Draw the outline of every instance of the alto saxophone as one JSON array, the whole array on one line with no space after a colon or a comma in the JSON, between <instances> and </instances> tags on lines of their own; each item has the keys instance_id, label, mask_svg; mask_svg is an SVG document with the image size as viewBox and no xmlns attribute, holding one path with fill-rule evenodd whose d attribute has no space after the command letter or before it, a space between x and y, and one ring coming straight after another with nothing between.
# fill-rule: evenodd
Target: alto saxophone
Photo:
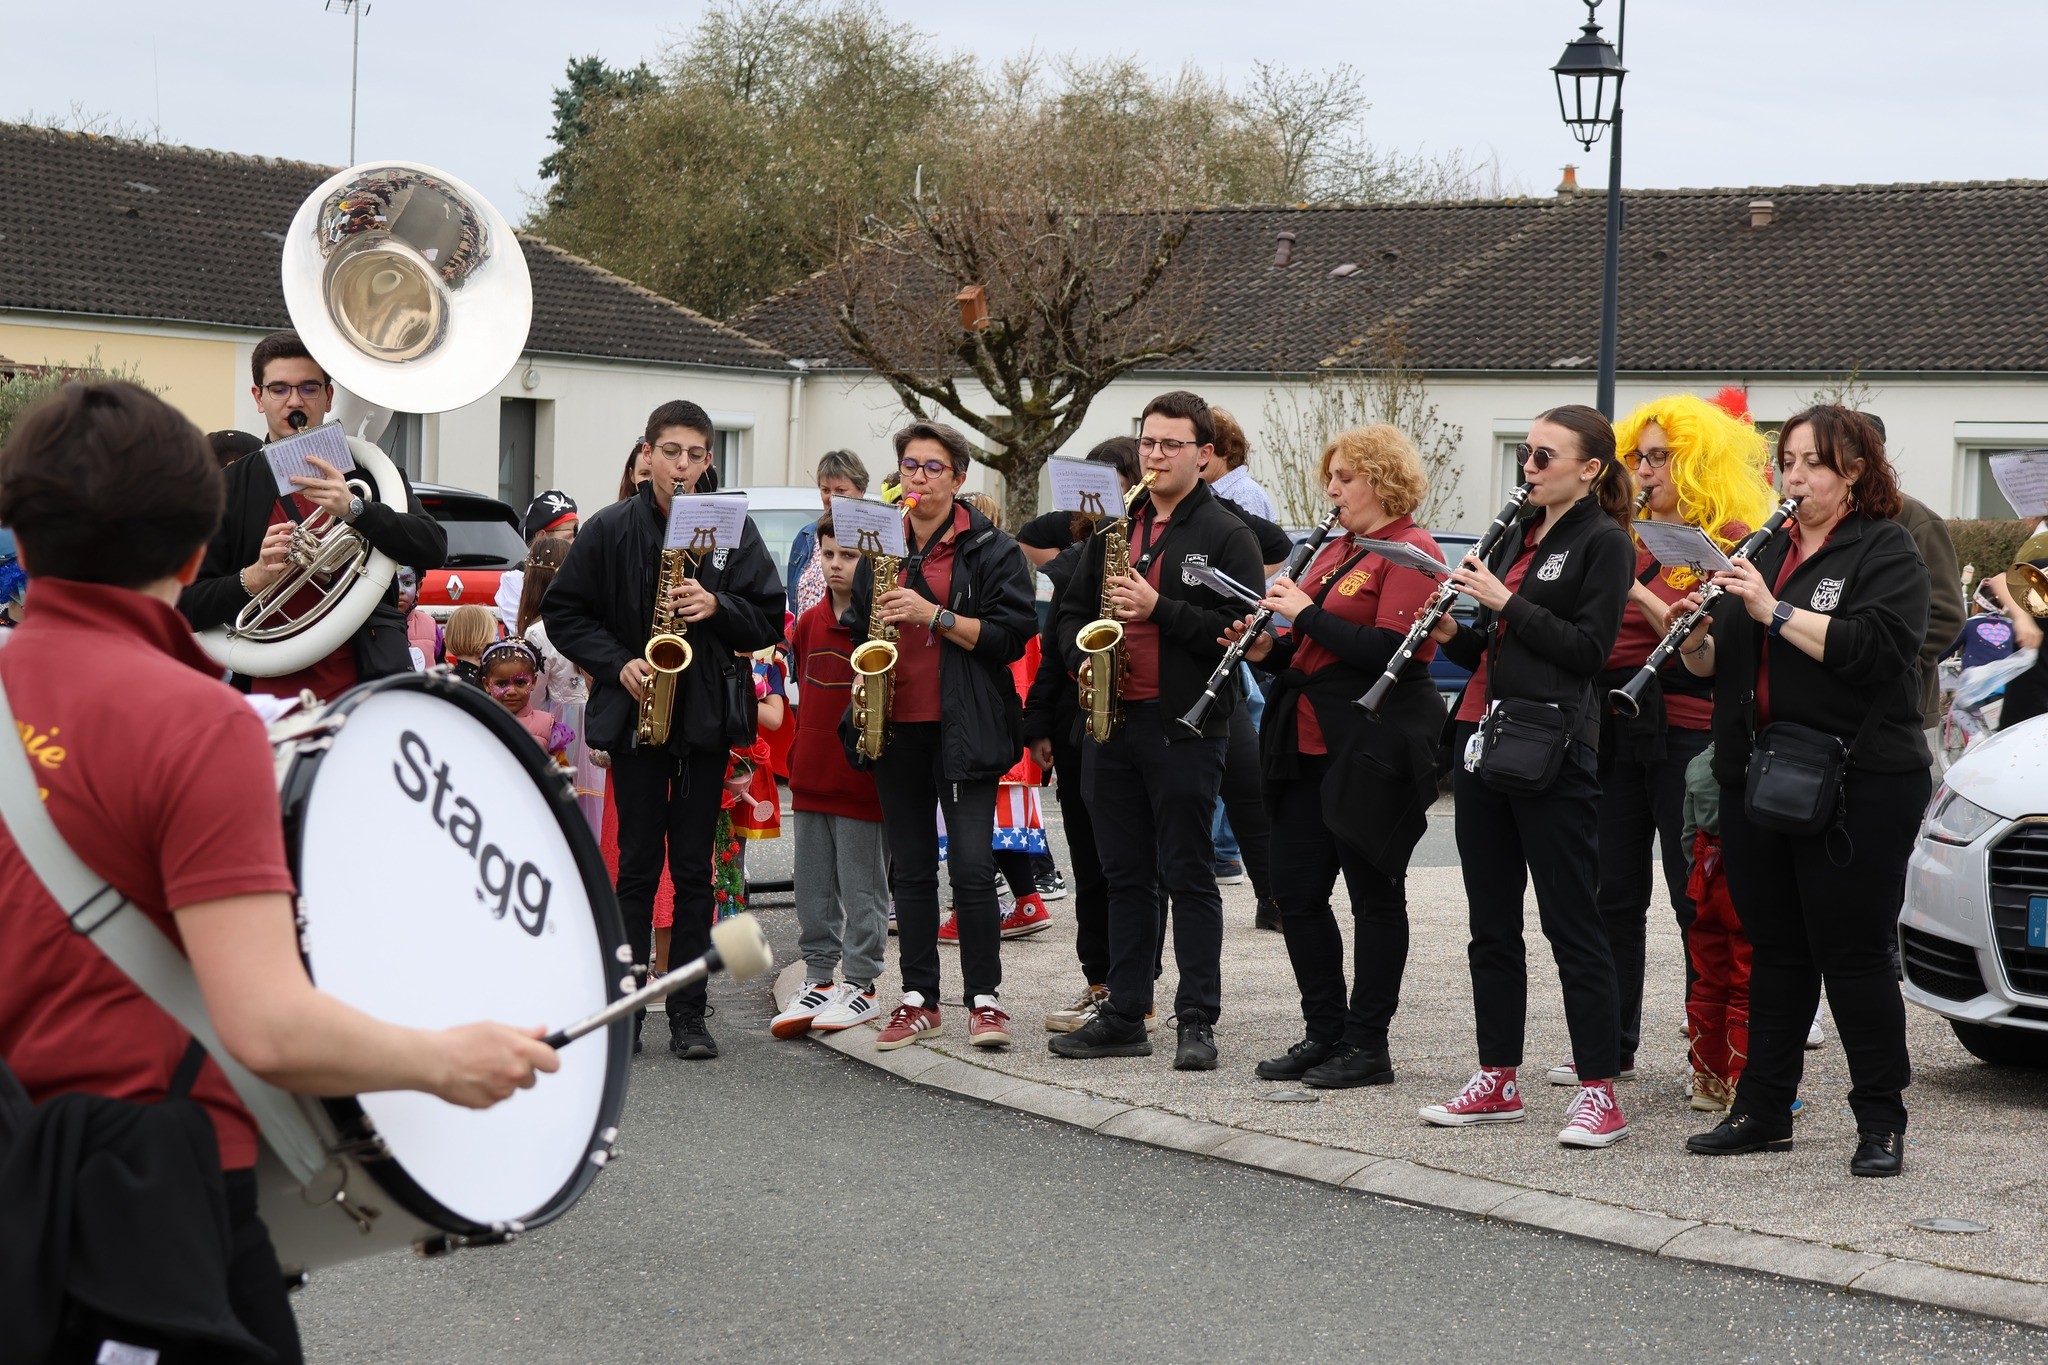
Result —
<instances>
[{"instance_id":1,"label":"alto saxophone","mask_svg":"<svg viewBox=\"0 0 2048 1365\"><path fill-rule=\"evenodd\" d=\"M1129 533L1132 511L1139 496L1148 491L1158 474L1149 470L1127 496L1125 512L1104 531L1103 584L1099 618L1080 628L1075 644L1088 656L1081 664L1077 674L1079 703L1086 716L1087 733L1100 744L1111 739L1123 725L1122 693L1129 664L1124 625L1115 618L1111 587L1113 580L1130 574Z\"/></svg>"},{"instance_id":2,"label":"alto saxophone","mask_svg":"<svg viewBox=\"0 0 2048 1365\"><path fill-rule=\"evenodd\" d=\"M692 662L694 650L686 638L687 624L670 604L670 591L686 580L696 557L686 549L670 549L662 552L649 638L642 654L653 673L640 699L636 737L640 744L654 746L665 744L669 735L676 679Z\"/></svg>"},{"instance_id":3,"label":"alto saxophone","mask_svg":"<svg viewBox=\"0 0 2048 1365\"><path fill-rule=\"evenodd\" d=\"M875 552L869 556L874 577L867 640L853 650L849 659L856 679L852 705L859 754L871 761L880 757L886 745L893 689L893 671L899 656L897 627L883 619L881 601L889 586L893 586L901 566L901 557Z\"/></svg>"}]
</instances>

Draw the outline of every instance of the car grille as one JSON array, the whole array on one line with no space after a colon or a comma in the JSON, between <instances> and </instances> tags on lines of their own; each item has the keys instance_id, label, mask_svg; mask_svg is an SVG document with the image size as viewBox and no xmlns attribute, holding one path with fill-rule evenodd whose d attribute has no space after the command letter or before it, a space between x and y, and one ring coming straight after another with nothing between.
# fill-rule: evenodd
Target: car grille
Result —
<instances>
[{"instance_id":1,"label":"car grille","mask_svg":"<svg viewBox=\"0 0 2048 1365\"><path fill-rule=\"evenodd\" d=\"M1912 984L1933 995L1956 1001L1972 1000L1985 993L1985 986L1974 950L1966 945L1910 928L1901 928L1902 961L1906 977Z\"/></svg>"},{"instance_id":2,"label":"car grille","mask_svg":"<svg viewBox=\"0 0 2048 1365\"><path fill-rule=\"evenodd\" d=\"M2017 825L1991 848L1989 873L1990 907L1993 934L2010 986L2017 993L2048 998L2048 949L2028 948L2027 937L2030 897L2048 895L2048 822L2034 821Z\"/></svg>"}]
</instances>

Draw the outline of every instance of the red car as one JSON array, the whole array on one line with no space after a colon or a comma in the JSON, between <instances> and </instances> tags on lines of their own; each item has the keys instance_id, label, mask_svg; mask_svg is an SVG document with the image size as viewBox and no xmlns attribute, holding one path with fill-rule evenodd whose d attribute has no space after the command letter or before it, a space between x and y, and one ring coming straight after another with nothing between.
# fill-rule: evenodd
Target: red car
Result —
<instances>
[{"instance_id":1,"label":"red car","mask_svg":"<svg viewBox=\"0 0 2048 1365\"><path fill-rule=\"evenodd\" d=\"M444 622L456 606L471 604L493 607L502 572L519 568L527 555L518 515L508 504L486 495L462 489L427 483L414 483L413 488L426 512L442 524L447 534L448 550L444 567L423 572L418 603L437 619Z\"/></svg>"}]
</instances>

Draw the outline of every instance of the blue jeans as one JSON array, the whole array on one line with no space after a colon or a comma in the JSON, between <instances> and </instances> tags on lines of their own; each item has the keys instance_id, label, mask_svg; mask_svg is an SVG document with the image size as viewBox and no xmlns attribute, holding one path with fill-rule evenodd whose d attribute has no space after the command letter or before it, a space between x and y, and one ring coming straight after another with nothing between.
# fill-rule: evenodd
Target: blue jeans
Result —
<instances>
[{"instance_id":1,"label":"blue jeans","mask_svg":"<svg viewBox=\"0 0 2048 1365\"><path fill-rule=\"evenodd\" d=\"M1223 801L1219 798L1216 804L1212 821L1212 840L1215 845L1215 860L1219 863L1242 862L1242 853L1236 836L1229 821ZM1265 706L1265 696L1254 680L1248 665L1239 664L1239 679L1247 710L1254 732L1260 727Z\"/></svg>"}]
</instances>

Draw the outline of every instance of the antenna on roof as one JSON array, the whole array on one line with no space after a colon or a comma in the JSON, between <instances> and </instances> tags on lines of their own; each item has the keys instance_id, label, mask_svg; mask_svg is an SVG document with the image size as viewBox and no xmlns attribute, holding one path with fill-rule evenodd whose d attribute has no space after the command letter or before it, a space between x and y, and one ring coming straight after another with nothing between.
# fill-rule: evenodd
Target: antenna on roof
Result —
<instances>
[{"instance_id":1,"label":"antenna on roof","mask_svg":"<svg viewBox=\"0 0 2048 1365\"><path fill-rule=\"evenodd\" d=\"M372 7L364 0L325 0L324 9L328 12L339 12L352 18L351 106L350 111L348 164L352 166L356 163L357 84L359 68L360 20Z\"/></svg>"}]
</instances>

